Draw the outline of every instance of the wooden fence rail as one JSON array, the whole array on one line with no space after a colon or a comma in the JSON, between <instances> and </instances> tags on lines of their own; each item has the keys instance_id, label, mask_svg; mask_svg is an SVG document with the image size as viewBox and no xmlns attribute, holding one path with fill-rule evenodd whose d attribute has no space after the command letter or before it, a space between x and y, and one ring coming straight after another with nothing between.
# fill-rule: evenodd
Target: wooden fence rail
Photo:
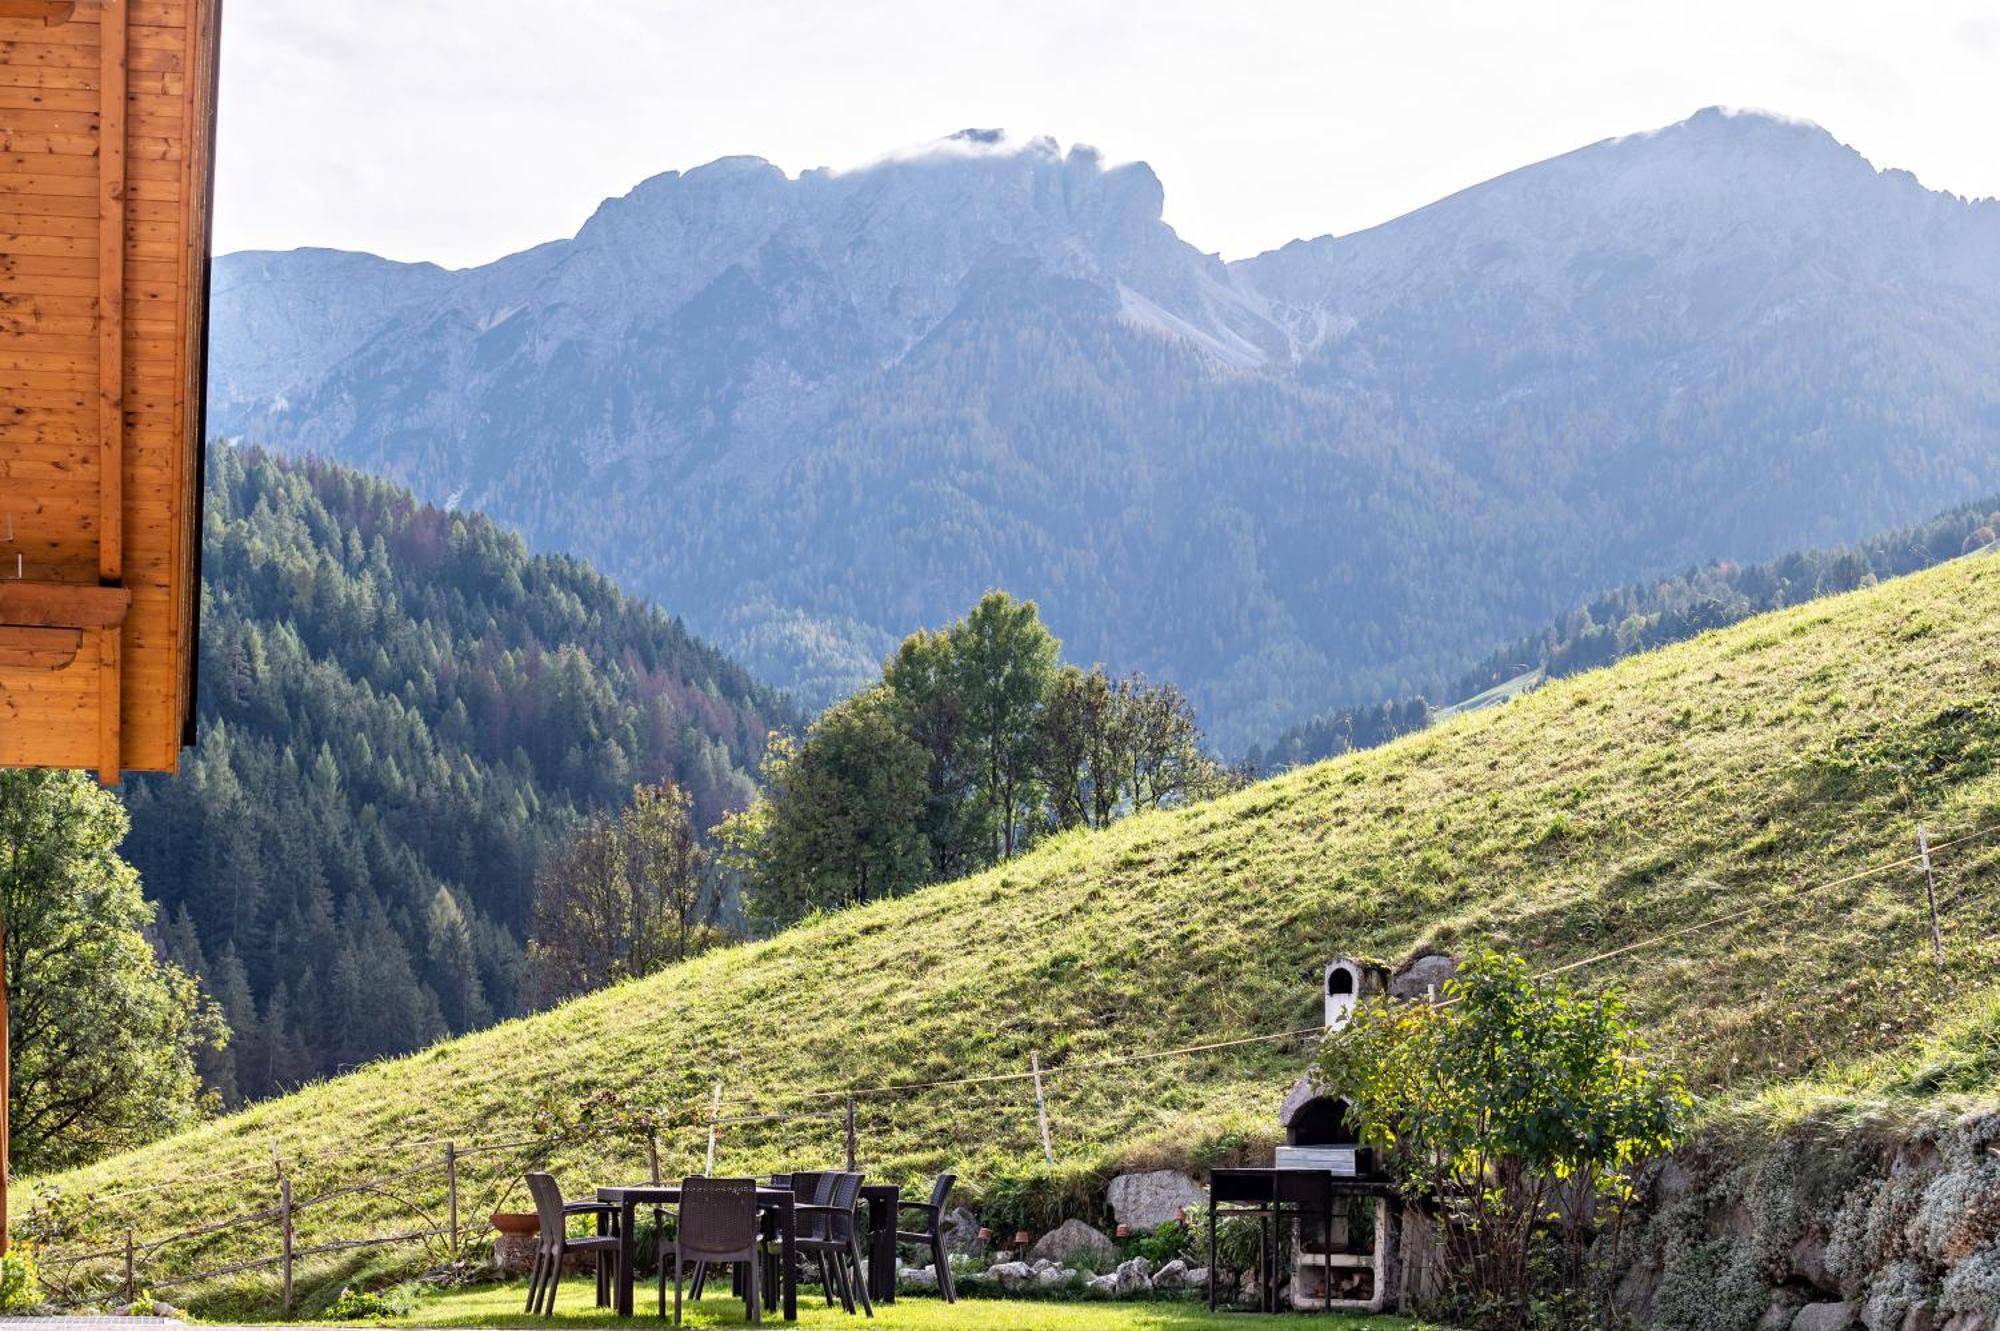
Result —
<instances>
[{"instance_id":1,"label":"wooden fence rail","mask_svg":"<svg viewBox=\"0 0 2000 1331\"><path fill-rule=\"evenodd\" d=\"M288 1313L294 1302L294 1269L299 1260L338 1252L444 1238L451 1255L459 1253L461 1234L458 1215L461 1163L466 1157L543 1144L533 1139L512 1140L460 1149L452 1139L441 1139L444 1149L439 1159L295 1200L292 1194L293 1179L285 1175L283 1160L274 1154L272 1166L277 1175L278 1204L141 1241L128 1226L119 1245L72 1252L51 1249L40 1256L45 1269L64 1269L75 1280L89 1263L122 1259L122 1288L128 1303L138 1288L169 1289L276 1266L280 1270L283 1304ZM392 1185L442 1171L449 1215L445 1222L402 1232L332 1240L303 1246L296 1244L295 1220L304 1209L372 1192L423 1213L417 1204L386 1190ZM170 1245L275 1222L279 1228L279 1252L160 1279L142 1279L141 1265ZM59 1306L74 1306L93 1301L89 1292L76 1292L57 1301ZM236 1170L209 1177L231 1176L250 1171ZM121 1196L155 1189L132 1189Z\"/></svg>"}]
</instances>

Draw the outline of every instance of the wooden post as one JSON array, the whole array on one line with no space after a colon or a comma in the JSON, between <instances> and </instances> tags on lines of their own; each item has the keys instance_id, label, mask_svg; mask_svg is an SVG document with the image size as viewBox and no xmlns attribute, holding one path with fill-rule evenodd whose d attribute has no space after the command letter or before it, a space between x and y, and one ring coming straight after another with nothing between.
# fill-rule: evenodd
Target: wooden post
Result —
<instances>
[{"instance_id":1,"label":"wooden post","mask_svg":"<svg viewBox=\"0 0 2000 1331\"><path fill-rule=\"evenodd\" d=\"M710 1177L714 1176L722 1085L718 1079L713 1088L711 1106L711 1119L707 1147L705 1175Z\"/></svg>"},{"instance_id":2,"label":"wooden post","mask_svg":"<svg viewBox=\"0 0 2000 1331\"><path fill-rule=\"evenodd\" d=\"M1945 966L1945 957L1942 943L1935 888L1935 879L1929 851L1926 825L1920 821L1918 827L1920 856L1926 879L1931 939L1935 965L1941 969Z\"/></svg>"},{"instance_id":3,"label":"wooden post","mask_svg":"<svg viewBox=\"0 0 2000 1331\"><path fill-rule=\"evenodd\" d=\"M134 1234L132 1229L128 1228L124 1232L124 1293L128 1310L133 1301L136 1289L135 1278L135 1265Z\"/></svg>"},{"instance_id":4,"label":"wooden post","mask_svg":"<svg viewBox=\"0 0 2000 1331\"><path fill-rule=\"evenodd\" d=\"M1038 1053L1031 1053L1031 1063L1041 1141L1047 1163L1052 1166L1054 1162L1049 1121L1047 1112Z\"/></svg>"},{"instance_id":5,"label":"wooden post","mask_svg":"<svg viewBox=\"0 0 2000 1331\"><path fill-rule=\"evenodd\" d=\"M4 914L0 914L0 1256L7 1252L8 1220L7 1197L9 1182L10 1125L8 1121L8 1103L10 1096L10 1070L11 1054L8 1027L9 1022L6 987L5 952L6 935Z\"/></svg>"},{"instance_id":6,"label":"wooden post","mask_svg":"<svg viewBox=\"0 0 2000 1331\"><path fill-rule=\"evenodd\" d=\"M656 1126L649 1124L646 1131L646 1147L649 1171L649 1182L656 1185L662 1183L658 1150L658 1134Z\"/></svg>"},{"instance_id":7,"label":"wooden post","mask_svg":"<svg viewBox=\"0 0 2000 1331\"><path fill-rule=\"evenodd\" d=\"M447 1140L445 1147L445 1161L448 1209L449 1251L455 1260L459 1252L460 1241L457 1157L454 1141Z\"/></svg>"},{"instance_id":8,"label":"wooden post","mask_svg":"<svg viewBox=\"0 0 2000 1331\"><path fill-rule=\"evenodd\" d=\"M118 586L123 578L123 482L125 387L124 377L125 239L127 174L128 0L102 0L99 11L98 201L97 350L98 480L98 575L101 586ZM122 678L122 627L98 630L99 710L99 780L115 786L121 778Z\"/></svg>"},{"instance_id":9,"label":"wooden post","mask_svg":"<svg viewBox=\"0 0 2000 1331\"><path fill-rule=\"evenodd\" d=\"M294 1285L293 1278L293 1257L294 1237L291 1184L289 1179L281 1178L279 1186L279 1203L281 1226L282 1308L288 1316L293 1308Z\"/></svg>"},{"instance_id":10,"label":"wooden post","mask_svg":"<svg viewBox=\"0 0 2000 1331\"><path fill-rule=\"evenodd\" d=\"M850 1173L855 1172L857 1152L856 1109L855 1098L851 1095L846 1098L844 1131L846 1171Z\"/></svg>"}]
</instances>

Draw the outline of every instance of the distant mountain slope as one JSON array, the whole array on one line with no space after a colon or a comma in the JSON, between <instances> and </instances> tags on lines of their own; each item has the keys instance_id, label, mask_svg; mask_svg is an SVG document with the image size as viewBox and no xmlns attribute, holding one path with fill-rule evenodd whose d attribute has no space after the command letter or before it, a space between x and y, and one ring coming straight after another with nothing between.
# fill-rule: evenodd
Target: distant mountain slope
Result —
<instances>
[{"instance_id":1,"label":"distant mountain slope","mask_svg":"<svg viewBox=\"0 0 2000 1331\"><path fill-rule=\"evenodd\" d=\"M1916 525L1900 528L1851 546L1792 552L1771 561L1749 565L1720 561L1673 576L1629 584L1592 598L1538 631L1503 646L1449 682L1431 698L1418 697L1328 711L1248 751L1244 762L1251 771L1277 771L1387 742L1459 710L1494 705L1549 680L1592 669L1764 613L1919 570L1984 549L2000 539L2000 494Z\"/></svg>"},{"instance_id":2,"label":"distant mountain slope","mask_svg":"<svg viewBox=\"0 0 2000 1331\"><path fill-rule=\"evenodd\" d=\"M1858 539L2000 484L2000 206L1926 191L1905 173L1879 171L1821 130L1767 116L1709 111L1655 133L1608 141L1481 185L1382 227L1226 265L1184 243L1161 221L1162 185L1143 163L1109 167L1092 151L974 130L852 171L785 174L742 157L653 178L602 206L577 235L462 273L322 251L228 255L217 262L211 395L218 427L286 449L316 449L516 523L537 546L581 552L630 587L665 600L765 676L821 703L867 677L903 632L944 619L994 585L1034 598L1077 656L1175 679L1231 751L1340 699L1405 695L1606 586L1703 561Z\"/></svg>"},{"instance_id":3,"label":"distant mountain slope","mask_svg":"<svg viewBox=\"0 0 2000 1331\"><path fill-rule=\"evenodd\" d=\"M516 1013L516 976L533 872L541 854L581 809L623 806L634 782L669 776L692 791L701 827L747 802L768 727L795 719L787 703L659 611L621 595L607 580L570 557L528 557L517 538L484 518L419 505L404 491L341 467L285 462L256 451L215 448L209 455L198 741L177 777L134 776L128 784L132 831L124 849L161 911L167 949L206 977L238 1035L222 1073L238 1095L254 1096Z\"/></svg>"},{"instance_id":4,"label":"distant mountain slope","mask_svg":"<svg viewBox=\"0 0 2000 1331\"><path fill-rule=\"evenodd\" d=\"M267 1204L272 1154L305 1158L326 1186L435 1161L439 1137L509 1139L542 1106L585 1107L601 1091L664 1109L660 1168L668 1178L703 1167L710 1089L719 1078L731 1117L803 1107L807 1117L727 1122L716 1165L743 1174L839 1156L842 1125L811 1092L1024 1072L1035 1050L1047 1072L1057 1202L1078 1176L1125 1166L1209 1165L1274 1139L1276 1107L1306 1058L1298 1042L1253 1043L1146 1062L1119 1059L1245 1035L1315 1027L1321 1011L1314 966L1341 952L1396 959L1485 941L1553 967L1650 939L1653 944L1573 976L1626 988L1636 1022L1686 1069L1710 1112L1839 1071L1851 1102L1882 1095L1902 1123L1958 1094L2000 1106L2000 1068L1990 1045L2000 984L2000 836L1959 839L2000 825L2000 683L1993 627L2000 619L2000 559L1977 558L1776 614L1557 683L1506 708L1466 716L1417 737L1260 783L1213 802L1058 839L984 874L819 920L206 1126L55 1180L68 1196L226 1169L243 1176L90 1208L108 1243L135 1204L155 1230ZM1023 1082L995 1082L860 1099L858 1155L871 1177L913 1183L954 1168L970 1192L1043 1172L1034 1096ZM564 1142L557 1166L575 1189L645 1167L637 1140L583 1136ZM1930 824L1949 965L1933 965L1909 799ZM402 1199L369 1199L337 1220L320 1215L309 1243L405 1222ZM1913 1078L1868 1056L1916 1051L1934 1038L1963 1054L1945 1076ZM269 1254L268 1230L167 1259L211 1263ZM472 1161L481 1201L522 1167L514 1155ZM442 1197L437 1173L404 1186Z\"/></svg>"}]
</instances>

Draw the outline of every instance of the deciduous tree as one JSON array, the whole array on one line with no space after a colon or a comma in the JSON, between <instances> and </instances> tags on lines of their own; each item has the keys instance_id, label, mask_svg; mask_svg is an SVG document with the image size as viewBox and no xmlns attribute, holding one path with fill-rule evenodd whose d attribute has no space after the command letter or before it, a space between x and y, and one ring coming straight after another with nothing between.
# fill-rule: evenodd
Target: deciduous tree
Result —
<instances>
[{"instance_id":1,"label":"deciduous tree","mask_svg":"<svg viewBox=\"0 0 2000 1331\"><path fill-rule=\"evenodd\" d=\"M165 1135L196 1120L205 1108L195 1064L197 1051L227 1041L218 1011L183 970L158 958L143 932L154 920L154 909L142 896L138 876L116 853L128 825L119 799L77 772L0 771L0 898L13 1074L9 1104L14 1163L27 1172L70 1166Z\"/></svg>"}]
</instances>

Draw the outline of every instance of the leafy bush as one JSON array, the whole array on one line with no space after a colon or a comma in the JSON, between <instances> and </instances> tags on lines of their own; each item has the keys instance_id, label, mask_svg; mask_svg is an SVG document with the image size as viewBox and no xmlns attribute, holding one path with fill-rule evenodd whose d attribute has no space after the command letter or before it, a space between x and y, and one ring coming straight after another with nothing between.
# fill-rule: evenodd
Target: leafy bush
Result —
<instances>
[{"instance_id":1,"label":"leafy bush","mask_svg":"<svg viewBox=\"0 0 2000 1331\"><path fill-rule=\"evenodd\" d=\"M1448 1320L1480 1328L1577 1327L1590 1320L1591 1243L1610 1224L1607 1267L1615 1267L1622 1208L1633 1199L1632 1175L1647 1159L1666 1153L1682 1139L1693 1104L1678 1076L1651 1063L1616 994L1587 995L1531 976L1525 960L1484 950L1467 959L1436 1004L1379 999L1357 1006L1349 1023L1323 1043L1314 1079L1349 1099L1364 1138L1381 1150L1407 1192L1433 1221L1443 1259Z\"/></svg>"},{"instance_id":2,"label":"leafy bush","mask_svg":"<svg viewBox=\"0 0 2000 1331\"><path fill-rule=\"evenodd\" d=\"M1144 1257L1156 1267L1183 1256L1188 1248L1190 1231L1187 1226L1177 1221L1171 1221L1152 1229L1134 1233L1120 1245L1122 1258Z\"/></svg>"},{"instance_id":3,"label":"leafy bush","mask_svg":"<svg viewBox=\"0 0 2000 1331\"><path fill-rule=\"evenodd\" d=\"M0 1259L0 1314L16 1314L35 1310L42 1305L42 1288L34 1249L31 1245L16 1243Z\"/></svg>"}]
</instances>

